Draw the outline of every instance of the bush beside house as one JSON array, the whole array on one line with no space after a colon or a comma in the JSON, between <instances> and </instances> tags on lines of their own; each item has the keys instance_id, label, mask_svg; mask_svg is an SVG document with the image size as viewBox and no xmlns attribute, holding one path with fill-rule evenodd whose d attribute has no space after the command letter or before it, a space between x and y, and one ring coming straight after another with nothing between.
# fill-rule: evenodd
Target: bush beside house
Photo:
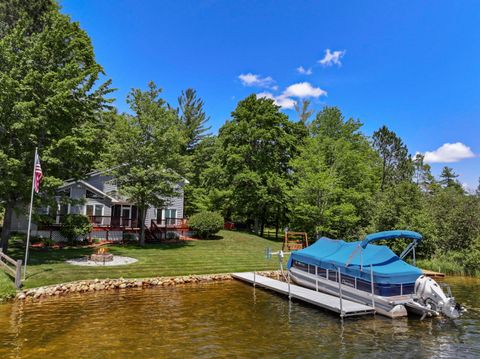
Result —
<instances>
[{"instance_id":1,"label":"bush beside house","mask_svg":"<svg viewBox=\"0 0 480 359\"><path fill-rule=\"evenodd\" d=\"M92 231L92 225L86 216L79 214L70 214L65 217L64 223L63 221L60 232L70 243L73 242L79 238L85 236Z\"/></svg>"},{"instance_id":2,"label":"bush beside house","mask_svg":"<svg viewBox=\"0 0 480 359\"><path fill-rule=\"evenodd\" d=\"M190 217L189 222L189 227L195 231L198 237L202 239L207 239L218 232L223 229L224 223L223 217L219 213L206 211L204 211L194 215Z\"/></svg>"}]
</instances>

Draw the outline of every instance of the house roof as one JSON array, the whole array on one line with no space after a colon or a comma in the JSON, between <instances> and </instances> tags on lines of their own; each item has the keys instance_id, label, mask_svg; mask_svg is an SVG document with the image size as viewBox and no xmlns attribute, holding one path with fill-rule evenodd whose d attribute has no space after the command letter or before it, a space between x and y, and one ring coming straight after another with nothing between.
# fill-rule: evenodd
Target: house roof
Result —
<instances>
[{"instance_id":1,"label":"house roof","mask_svg":"<svg viewBox=\"0 0 480 359\"><path fill-rule=\"evenodd\" d=\"M88 177L92 177L97 175L101 175L102 174L107 173L112 170L119 167L128 165L125 163L108 169L99 170L95 170L88 173L87 174ZM185 184L190 184L190 181L176 172L176 171L170 169L166 169L174 173L180 177Z\"/></svg>"},{"instance_id":2,"label":"house roof","mask_svg":"<svg viewBox=\"0 0 480 359\"><path fill-rule=\"evenodd\" d=\"M120 201L109 195L99 189L88 183L82 180L78 180L76 181L66 182L62 185L57 188L61 189L69 187L75 184L81 184L88 189L94 192L103 197L110 199L112 203L116 203L120 202Z\"/></svg>"}]
</instances>

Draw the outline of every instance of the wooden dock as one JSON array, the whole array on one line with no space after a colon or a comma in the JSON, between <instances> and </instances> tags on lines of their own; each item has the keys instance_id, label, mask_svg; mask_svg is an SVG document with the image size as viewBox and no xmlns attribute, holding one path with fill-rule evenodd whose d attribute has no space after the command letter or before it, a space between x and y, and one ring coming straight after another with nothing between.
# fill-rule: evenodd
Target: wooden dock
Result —
<instances>
[{"instance_id":1,"label":"wooden dock","mask_svg":"<svg viewBox=\"0 0 480 359\"><path fill-rule=\"evenodd\" d=\"M314 305L340 314L341 317L361 315L374 314L375 312L374 308L351 301L327 294L296 285L273 279L250 272L246 272L242 273L233 273L232 277L236 279L262 287L276 292Z\"/></svg>"},{"instance_id":2,"label":"wooden dock","mask_svg":"<svg viewBox=\"0 0 480 359\"><path fill-rule=\"evenodd\" d=\"M434 278L444 278L447 276L444 273L438 272L422 269L423 274L429 277Z\"/></svg>"}]
</instances>

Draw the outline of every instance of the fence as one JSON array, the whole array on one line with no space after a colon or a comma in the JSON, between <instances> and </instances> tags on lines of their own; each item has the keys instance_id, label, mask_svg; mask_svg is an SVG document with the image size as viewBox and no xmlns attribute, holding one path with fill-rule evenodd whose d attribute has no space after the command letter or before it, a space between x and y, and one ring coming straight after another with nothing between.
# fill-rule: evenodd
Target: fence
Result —
<instances>
[{"instance_id":1,"label":"fence","mask_svg":"<svg viewBox=\"0 0 480 359\"><path fill-rule=\"evenodd\" d=\"M3 252L1 248L0 251L0 264L4 266L6 270L10 272L14 276L15 280L15 286L20 289L21 283L21 276L22 260L18 260L16 261L11 258L5 254Z\"/></svg>"}]
</instances>

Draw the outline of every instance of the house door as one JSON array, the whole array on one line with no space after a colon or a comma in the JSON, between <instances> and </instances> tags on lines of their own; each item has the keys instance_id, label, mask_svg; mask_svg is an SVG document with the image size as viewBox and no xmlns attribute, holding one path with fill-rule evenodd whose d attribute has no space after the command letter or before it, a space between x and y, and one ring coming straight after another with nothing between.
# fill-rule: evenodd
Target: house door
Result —
<instances>
[{"instance_id":1,"label":"house door","mask_svg":"<svg viewBox=\"0 0 480 359\"><path fill-rule=\"evenodd\" d=\"M122 207L122 226L126 227L130 227L131 213L131 208L129 207Z\"/></svg>"},{"instance_id":2,"label":"house door","mask_svg":"<svg viewBox=\"0 0 480 359\"><path fill-rule=\"evenodd\" d=\"M121 205L115 205L112 207L111 214L111 225L114 226L120 226L121 216Z\"/></svg>"}]
</instances>

